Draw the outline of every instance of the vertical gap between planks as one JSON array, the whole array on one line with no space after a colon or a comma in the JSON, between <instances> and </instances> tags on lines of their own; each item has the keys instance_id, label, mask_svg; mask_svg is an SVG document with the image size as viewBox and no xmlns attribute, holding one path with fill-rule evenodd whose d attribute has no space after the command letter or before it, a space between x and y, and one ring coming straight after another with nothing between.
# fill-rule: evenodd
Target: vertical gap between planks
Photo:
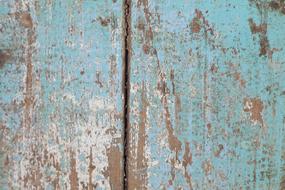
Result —
<instances>
[{"instance_id":1,"label":"vertical gap between planks","mask_svg":"<svg viewBox=\"0 0 285 190\"><path fill-rule=\"evenodd\" d=\"M124 142L123 147L123 170L124 174L123 183L123 189L126 190L128 189L128 160L127 156L128 156L129 137L128 133L129 129L129 106L130 84L130 78L129 74L130 70L131 45L131 0L124 0L123 7L123 61L124 66L123 73L123 85L124 101L123 110L124 114L123 121L124 124L123 135Z\"/></svg>"}]
</instances>

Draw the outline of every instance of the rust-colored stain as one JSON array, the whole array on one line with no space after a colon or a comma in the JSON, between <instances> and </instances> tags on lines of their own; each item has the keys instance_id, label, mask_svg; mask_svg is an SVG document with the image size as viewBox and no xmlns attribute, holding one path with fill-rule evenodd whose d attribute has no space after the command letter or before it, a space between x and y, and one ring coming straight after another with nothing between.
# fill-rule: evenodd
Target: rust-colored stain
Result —
<instances>
[{"instance_id":1,"label":"rust-colored stain","mask_svg":"<svg viewBox=\"0 0 285 190\"><path fill-rule=\"evenodd\" d=\"M263 24L258 25L254 22L252 18L251 18L247 21L249 21L250 29L253 34L260 33L266 33L267 31L267 24L265 23L261 23Z\"/></svg>"},{"instance_id":2,"label":"rust-colored stain","mask_svg":"<svg viewBox=\"0 0 285 190\"><path fill-rule=\"evenodd\" d=\"M263 127L264 124L262 115L263 107L264 109L263 102L258 98L245 98L244 101L244 110L245 112L249 112L250 114L251 121L260 123Z\"/></svg>"},{"instance_id":3,"label":"rust-colored stain","mask_svg":"<svg viewBox=\"0 0 285 190\"><path fill-rule=\"evenodd\" d=\"M180 116L178 115L182 112L181 101L180 96L177 92L176 94L175 85L175 75L174 70L171 70L170 73L170 78L172 85L172 93L175 97L175 122L176 126L179 126Z\"/></svg>"},{"instance_id":4,"label":"rust-colored stain","mask_svg":"<svg viewBox=\"0 0 285 190\"><path fill-rule=\"evenodd\" d=\"M212 68L210 69L213 74L216 74L218 71L218 66L214 64L210 67Z\"/></svg>"},{"instance_id":5,"label":"rust-colored stain","mask_svg":"<svg viewBox=\"0 0 285 190\"><path fill-rule=\"evenodd\" d=\"M252 34L259 34L260 52L260 56L269 54L270 49L269 42L267 36L267 23L262 23L259 25L258 25L254 22L252 18L248 19L249 23Z\"/></svg>"},{"instance_id":6,"label":"rust-colored stain","mask_svg":"<svg viewBox=\"0 0 285 190\"><path fill-rule=\"evenodd\" d=\"M185 144L185 151L183 157L182 165L184 168L184 175L186 180L188 184L190 189L193 189L192 184L192 182L191 175L188 173L187 166L192 164L192 153L190 151L190 144L191 143L187 142Z\"/></svg>"},{"instance_id":7,"label":"rust-colored stain","mask_svg":"<svg viewBox=\"0 0 285 190\"><path fill-rule=\"evenodd\" d=\"M241 87L245 87L246 83L246 81L241 78L241 74L238 72L234 72L233 75L235 79L235 80L239 82Z\"/></svg>"},{"instance_id":8,"label":"rust-colored stain","mask_svg":"<svg viewBox=\"0 0 285 190\"><path fill-rule=\"evenodd\" d=\"M174 134L174 130L173 130L171 121L171 117L168 106L167 98L167 94L169 94L169 90L165 81L166 81L165 76L163 73L160 73L160 80L157 86L157 88L161 93L162 95L161 102L163 106L164 110L164 119L166 127L168 134L168 141L170 150L176 153L176 160L178 160L178 152L182 150L181 145L182 147L182 143L179 140ZM160 64L158 58L157 60L157 65L160 71ZM157 53L154 54L157 56Z\"/></svg>"},{"instance_id":9,"label":"rust-colored stain","mask_svg":"<svg viewBox=\"0 0 285 190\"><path fill-rule=\"evenodd\" d=\"M177 160L175 158L171 158L170 161L171 170L170 171L171 179L168 180L168 183L171 187L173 184L173 180L174 182L176 174L175 171L175 164Z\"/></svg>"},{"instance_id":10,"label":"rust-colored stain","mask_svg":"<svg viewBox=\"0 0 285 190\"><path fill-rule=\"evenodd\" d=\"M219 157L224 148L225 147L221 144L219 144L217 149L214 153L215 157Z\"/></svg>"},{"instance_id":11,"label":"rust-colored stain","mask_svg":"<svg viewBox=\"0 0 285 190\"><path fill-rule=\"evenodd\" d=\"M151 17L152 15L148 7L149 7L149 3L148 0L140 0L137 2L137 6L140 7L142 6L143 8L144 16L146 21L146 25L142 18L139 19L138 22L137 26L140 31L142 31L144 36L143 51L145 54L149 54L151 53L153 36L153 32L152 27L150 21L151 23Z\"/></svg>"},{"instance_id":12,"label":"rust-colored stain","mask_svg":"<svg viewBox=\"0 0 285 190\"><path fill-rule=\"evenodd\" d=\"M205 174L208 175L210 174L213 168L212 164L210 160L207 160L202 163L202 167L204 171Z\"/></svg>"},{"instance_id":13,"label":"rust-colored stain","mask_svg":"<svg viewBox=\"0 0 285 190\"><path fill-rule=\"evenodd\" d=\"M182 149L182 144L179 140L174 134L174 131L172 127L170 113L168 108L167 101L166 97L167 97L165 93L167 88L165 83L164 80L161 80L163 88L162 93L163 93L162 104L163 102L164 111L165 123L168 134L168 139L169 149L173 152L175 153L175 158L172 158L170 159L171 163L171 179L169 182L170 185L172 185L175 178L175 163L178 162L179 162L178 154ZM169 91L168 89L167 91Z\"/></svg>"},{"instance_id":14,"label":"rust-colored stain","mask_svg":"<svg viewBox=\"0 0 285 190\"><path fill-rule=\"evenodd\" d=\"M141 18L138 19L137 27L139 31L144 31L145 29L145 23L143 19Z\"/></svg>"},{"instance_id":15,"label":"rust-colored stain","mask_svg":"<svg viewBox=\"0 0 285 190\"><path fill-rule=\"evenodd\" d=\"M174 131L172 127L170 113L168 107L167 98L166 94L170 92L169 91L165 82L165 76L162 74L160 74L160 83L159 83L157 88L158 88L163 96L162 96L161 100L163 105L164 111L164 115L165 123L168 134L168 141L170 150L176 153L176 159L178 159L178 152L181 151L181 143L178 139L174 134Z\"/></svg>"},{"instance_id":16,"label":"rust-colored stain","mask_svg":"<svg viewBox=\"0 0 285 190\"><path fill-rule=\"evenodd\" d=\"M112 190L118 189L122 189L123 188L123 184L122 182L123 178L122 171L122 154L118 146L114 145L111 146L111 147L107 149L108 163L108 167L107 171L108 175L110 178L110 185Z\"/></svg>"},{"instance_id":17,"label":"rust-colored stain","mask_svg":"<svg viewBox=\"0 0 285 190\"><path fill-rule=\"evenodd\" d=\"M76 154L72 151L70 151L70 175L69 173L70 186L71 190L77 190L79 187L77 167L76 158L75 159Z\"/></svg>"},{"instance_id":18,"label":"rust-colored stain","mask_svg":"<svg viewBox=\"0 0 285 190\"><path fill-rule=\"evenodd\" d=\"M190 143L188 142L186 142L185 147L185 152L183 157L183 161L182 164L185 169L187 166L192 164L192 153L190 151Z\"/></svg>"},{"instance_id":19,"label":"rust-colored stain","mask_svg":"<svg viewBox=\"0 0 285 190\"><path fill-rule=\"evenodd\" d=\"M7 61L11 58L11 54L10 50L0 50L0 69L2 69Z\"/></svg>"},{"instance_id":20,"label":"rust-colored stain","mask_svg":"<svg viewBox=\"0 0 285 190\"><path fill-rule=\"evenodd\" d=\"M101 25L105 27L109 25L108 24L110 23L110 18L105 18L99 17L98 19Z\"/></svg>"},{"instance_id":21,"label":"rust-colored stain","mask_svg":"<svg viewBox=\"0 0 285 190\"><path fill-rule=\"evenodd\" d=\"M269 7L276 11L277 11L285 15L285 4L284 0L273 0L269 2Z\"/></svg>"},{"instance_id":22,"label":"rust-colored stain","mask_svg":"<svg viewBox=\"0 0 285 190\"><path fill-rule=\"evenodd\" d=\"M176 126L179 126L180 116L179 114L182 112L181 103L181 99L179 94L175 93L175 120Z\"/></svg>"},{"instance_id":23,"label":"rust-colored stain","mask_svg":"<svg viewBox=\"0 0 285 190\"><path fill-rule=\"evenodd\" d=\"M174 134L174 130L173 130L170 117L170 113L168 108L166 96L164 96L163 101L164 107L166 128L168 132L168 141L170 150L176 153L176 159L178 155L178 152L182 150L181 148L182 144L181 143L178 139Z\"/></svg>"},{"instance_id":24,"label":"rust-colored stain","mask_svg":"<svg viewBox=\"0 0 285 190\"><path fill-rule=\"evenodd\" d=\"M23 124L25 128L29 128L31 127L32 117L32 111L34 99L33 92L33 59L32 61L34 50L34 46L33 48L36 38L34 29L32 29L33 23L32 19L29 13L25 12L20 15L20 21L23 25L24 26L30 28L27 32L27 46L25 47L26 55L26 60L25 58L26 65L26 69L25 90L25 99L24 97L25 108L24 119Z\"/></svg>"},{"instance_id":25,"label":"rust-colored stain","mask_svg":"<svg viewBox=\"0 0 285 190\"><path fill-rule=\"evenodd\" d=\"M199 33L202 27L201 25L203 21L201 20L203 17L202 12L198 10L195 10L195 16L192 20L191 25L191 29L193 33Z\"/></svg>"},{"instance_id":26,"label":"rust-colored stain","mask_svg":"<svg viewBox=\"0 0 285 190\"><path fill-rule=\"evenodd\" d=\"M190 28L193 33L199 33L203 28L203 30L205 34L207 39L207 32L210 32L210 34L213 34L213 30L210 26L208 20L207 21L201 10L197 9L195 9L195 14L194 18L193 18L191 23Z\"/></svg>"},{"instance_id":27,"label":"rust-colored stain","mask_svg":"<svg viewBox=\"0 0 285 190\"><path fill-rule=\"evenodd\" d=\"M20 22L23 26L27 28L31 28L33 27L33 23L32 18L29 12L22 12L24 13L20 13L19 16Z\"/></svg>"},{"instance_id":28,"label":"rust-colored stain","mask_svg":"<svg viewBox=\"0 0 285 190\"><path fill-rule=\"evenodd\" d=\"M149 54L150 50L150 46L148 44L144 44L143 46L143 50L145 54Z\"/></svg>"},{"instance_id":29,"label":"rust-colored stain","mask_svg":"<svg viewBox=\"0 0 285 190\"><path fill-rule=\"evenodd\" d=\"M137 5L138 7L143 6L143 10L144 12L145 18L150 28L150 23L152 14L151 13L149 9L149 1L147 0L138 0L137 3Z\"/></svg>"}]
</instances>

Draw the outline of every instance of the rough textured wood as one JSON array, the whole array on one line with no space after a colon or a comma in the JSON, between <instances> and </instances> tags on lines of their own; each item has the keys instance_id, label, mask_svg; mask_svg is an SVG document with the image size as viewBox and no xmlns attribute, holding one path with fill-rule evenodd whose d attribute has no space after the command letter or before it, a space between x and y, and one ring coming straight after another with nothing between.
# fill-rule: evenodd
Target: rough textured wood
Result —
<instances>
[{"instance_id":1,"label":"rough textured wood","mask_svg":"<svg viewBox=\"0 0 285 190\"><path fill-rule=\"evenodd\" d=\"M0 103L1 107L0 112L1 117L0 124L0 189L122 189L123 176L122 171L122 152L123 101L122 84L123 67L122 60L122 0L106 0L102 1L86 0L20 0L0 0L0 83L1 96Z\"/></svg>"},{"instance_id":2,"label":"rough textured wood","mask_svg":"<svg viewBox=\"0 0 285 190\"><path fill-rule=\"evenodd\" d=\"M285 109L285 51L284 47L285 39L285 4L282 0L266 1L257 0L233 1L219 0L215 1L199 0L137 0L132 2L131 28L132 32L132 48L130 66L130 104L128 136L129 141L128 152L128 184L130 189L265 189L284 189L285 163L285 128L284 123Z\"/></svg>"}]
</instances>

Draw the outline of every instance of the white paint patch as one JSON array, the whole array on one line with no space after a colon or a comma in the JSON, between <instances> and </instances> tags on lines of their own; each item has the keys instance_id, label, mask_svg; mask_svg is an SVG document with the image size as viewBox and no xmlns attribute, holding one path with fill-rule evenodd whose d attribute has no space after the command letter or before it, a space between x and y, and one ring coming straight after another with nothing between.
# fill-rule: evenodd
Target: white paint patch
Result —
<instances>
[{"instance_id":1,"label":"white paint patch","mask_svg":"<svg viewBox=\"0 0 285 190\"><path fill-rule=\"evenodd\" d=\"M113 101L109 98L96 97L96 98L91 99L89 102L89 106L91 110L95 112L98 111L103 110L107 111L111 111L115 110L115 102L111 102Z\"/></svg>"}]
</instances>

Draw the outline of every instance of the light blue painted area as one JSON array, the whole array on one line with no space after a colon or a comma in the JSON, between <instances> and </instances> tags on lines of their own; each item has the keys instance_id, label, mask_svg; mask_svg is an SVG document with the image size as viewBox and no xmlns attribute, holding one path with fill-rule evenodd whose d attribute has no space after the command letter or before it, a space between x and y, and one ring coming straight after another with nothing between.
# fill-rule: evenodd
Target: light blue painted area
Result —
<instances>
[{"instance_id":1,"label":"light blue painted area","mask_svg":"<svg viewBox=\"0 0 285 190\"><path fill-rule=\"evenodd\" d=\"M146 186L152 189L190 189L182 165L185 152L185 143L189 142L192 155L192 163L187 165L186 172L191 175L192 189L280 189L284 188L284 125L285 108L284 95L284 68L285 60L284 56L285 28L285 15L279 11L269 7L269 2L256 1L264 6L260 11L254 2L244 1L161 1L157 0L139 4L134 3L132 7L132 26L133 32L131 70L131 83L141 89L143 84L147 85L148 114L146 119L149 124L147 131L147 145L150 149L150 155L148 159L158 164L148 166L147 171L148 177L142 187ZM166 115L162 99L166 96L172 127L175 135L182 144L177 160L173 151L160 142L170 143L167 138L168 133L165 121ZM258 28L261 23L267 23L266 35L269 45L266 55L260 56L260 40L262 32L252 34L249 22L251 17ZM254 105L261 117L262 121L253 118L251 111L246 111L245 99L257 100L262 104L262 108ZM163 73L167 90L166 95L158 94L158 84L162 84L159 74ZM201 27L198 32L192 32L191 27L194 17L198 17L197 11L201 13L199 20ZM140 102L141 91L137 91L130 96L131 108L136 106L135 101ZM149 43L151 51L156 50L158 59L160 63L160 70L157 64L155 53L144 53L143 45ZM179 95L181 111L177 112L175 97ZM131 111L130 124L140 121ZM150 27L153 33L153 39L146 35ZM137 28L139 23L144 23L144 29ZM208 169L202 166L208 162ZM179 114L179 122L174 118ZM171 164L171 159L175 159L175 164ZM223 147L218 154L219 145ZM171 72L175 74L171 80ZM270 55L271 49L275 52Z\"/></svg>"},{"instance_id":2,"label":"light blue painted area","mask_svg":"<svg viewBox=\"0 0 285 190\"><path fill-rule=\"evenodd\" d=\"M109 0L105 1L81 1L77 0L61 1L47 1L43 0L27 1L0 1L0 50L8 49L11 53L11 57L6 61L0 71L1 84L0 113L0 134L7 137L1 138L0 161L0 172L1 176L0 189L6 188L27 189L79 189L93 187L108 189L117 180L122 187L121 179L123 170L119 171L119 176L110 177L112 170L106 176L106 171L110 164L108 160L107 149L113 147L119 147L118 161L122 159L122 139L122 131L123 121L121 116L123 107L122 78L123 71L122 54L122 1ZM32 70L31 93L33 98L31 107L25 106L27 99L27 86L26 82L29 59L31 60ZM90 164L95 165L95 169L90 174L89 169ZM90 163L90 149L93 149L93 159ZM26 24L31 17L32 27ZM122 167L122 163L118 162L119 169ZM30 59L28 52L33 52ZM34 42L28 42L34 37ZM98 107L92 108L93 103ZM27 121L30 116L31 122Z\"/></svg>"},{"instance_id":3,"label":"light blue painted area","mask_svg":"<svg viewBox=\"0 0 285 190\"><path fill-rule=\"evenodd\" d=\"M129 121L128 166L130 189L283 189L285 182L284 136L285 78L284 70L285 16L282 12L282 7L278 9L271 7L269 1L182 0L140 0L132 1L131 14L131 41ZM0 1L0 51L12 53L7 60L1 57L0 110L0 178L1 190L12 186L16 188L36 188L57 189L61 187L70 187L89 188L89 174L97 189L107 189L114 186L112 177L108 174L110 156L106 155L112 143L123 150L121 135L122 131L123 104L122 81L123 68L122 47L123 36L122 31L123 6L121 1L110 0L29 1L28 8L19 2L16 8L15 0ZM29 58L28 51L32 51L32 106L26 106L28 89L26 82ZM33 22L33 29L23 26L22 16L28 12ZM29 44L30 36L35 37L35 43ZM278 0L276 5L284 6L284 1ZM251 18L255 26L249 26ZM190 149L187 156L187 142ZM265 52L260 56L262 47ZM93 154L91 163L90 149ZM146 134L140 132L142 127ZM94 163L95 169L90 172Z\"/></svg>"}]
</instances>

